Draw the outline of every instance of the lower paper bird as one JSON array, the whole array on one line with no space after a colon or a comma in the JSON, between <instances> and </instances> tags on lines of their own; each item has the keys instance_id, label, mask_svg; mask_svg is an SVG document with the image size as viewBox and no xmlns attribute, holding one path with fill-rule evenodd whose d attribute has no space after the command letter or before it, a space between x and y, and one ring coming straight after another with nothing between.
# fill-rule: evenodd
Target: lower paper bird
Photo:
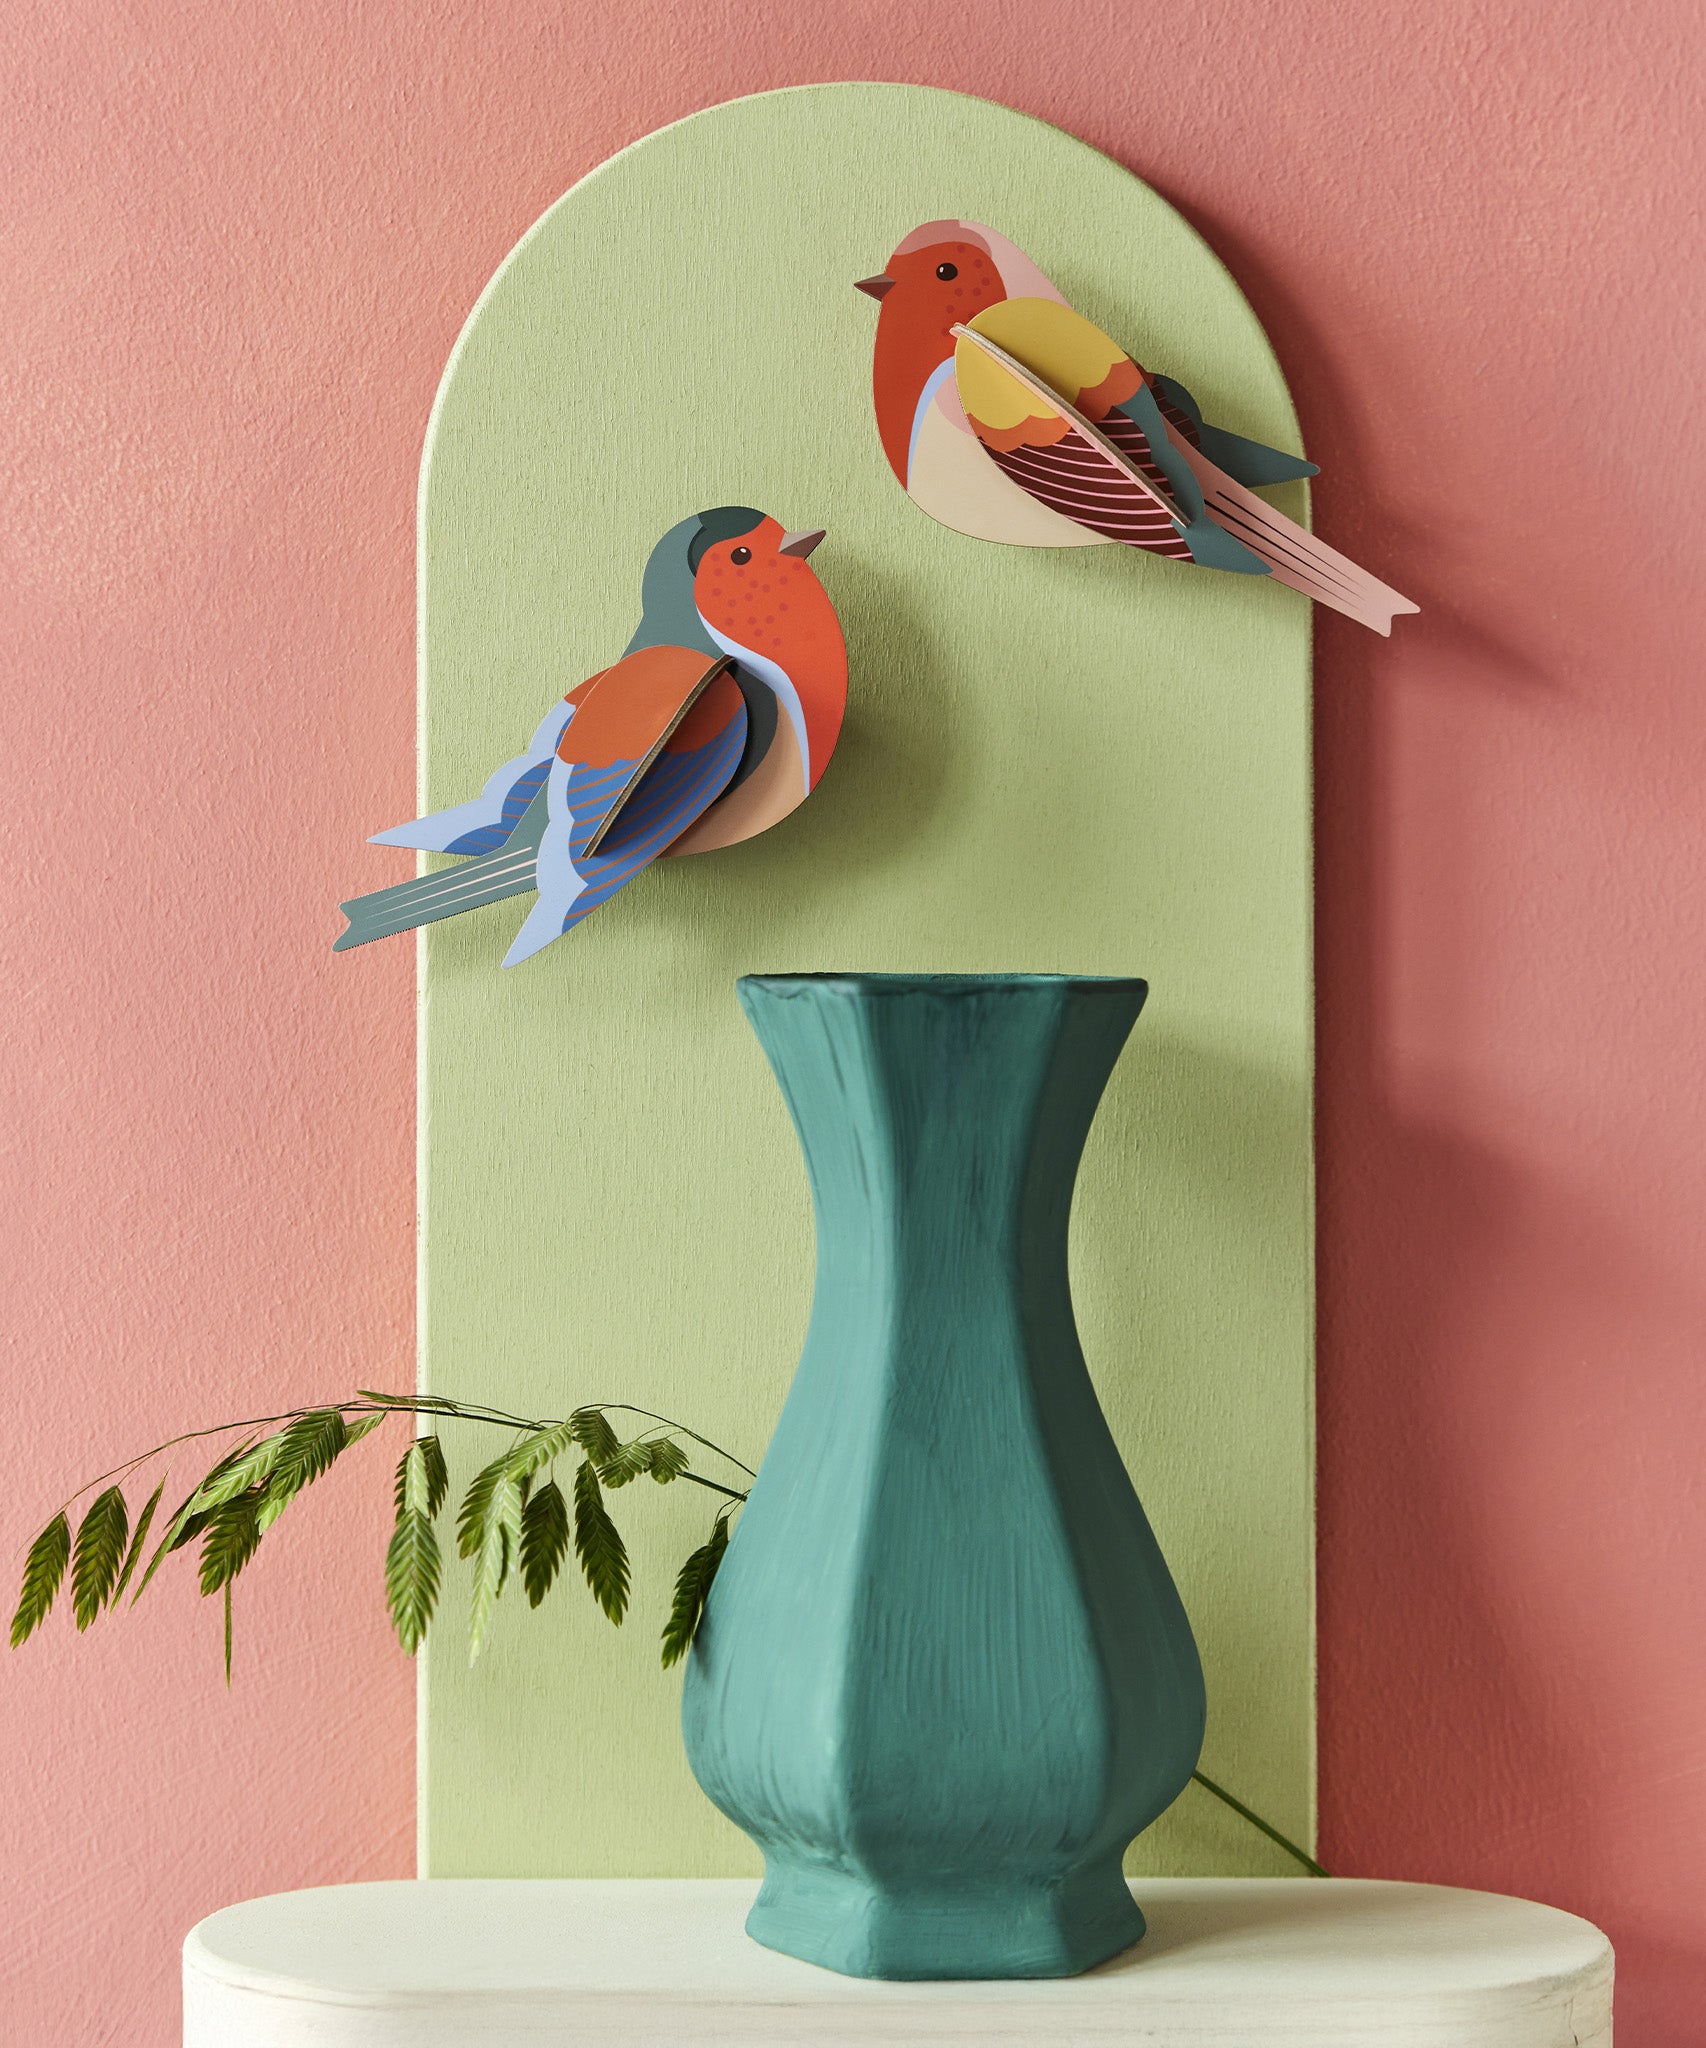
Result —
<instances>
[{"instance_id":1,"label":"lower paper bird","mask_svg":"<svg viewBox=\"0 0 1706 2048\"><path fill-rule=\"evenodd\" d=\"M681 521L655 544L643 574L641 622L620 660L572 689L546 714L523 753L495 769L476 798L374 835L374 842L474 856L455 868L350 900L341 906L349 923L333 947L340 951L529 890L537 896L502 964L515 966L567 931L660 855L707 851L754 836L790 813L818 783L838 738L846 701L846 650L837 615L808 561L822 530L790 532L755 508L725 505Z\"/></svg>"},{"instance_id":2,"label":"lower paper bird","mask_svg":"<svg viewBox=\"0 0 1706 2048\"><path fill-rule=\"evenodd\" d=\"M857 285L882 303L874 349L873 392L881 440L890 465L911 498L940 523L977 537L1028 546L1081 546L1110 541L1233 573L1268 575L1386 635L1393 617L1419 608L1270 506L1250 489L1315 475L1315 465L1209 425L1184 384L1144 370L1102 331L1074 311L1034 263L1008 239L977 223L947 218L925 224L904 237L882 273Z\"/></svg>"}]
</instances>

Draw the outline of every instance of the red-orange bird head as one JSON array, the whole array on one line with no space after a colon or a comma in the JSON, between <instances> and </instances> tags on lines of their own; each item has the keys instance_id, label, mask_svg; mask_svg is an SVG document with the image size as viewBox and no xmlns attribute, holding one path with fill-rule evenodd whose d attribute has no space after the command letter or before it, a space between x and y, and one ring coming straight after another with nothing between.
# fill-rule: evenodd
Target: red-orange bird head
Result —
<instances>
[{"instance_id":1,"label":"red-orange bird head","mask_svg":"<svg viewBox=\"0 0 1706 2048\"><path fill-rule=\"evenodd\" d=\"M879 276L859 281L858 288L881 302L873 359L873 396L884 453L903 488L907 480L910 450L920 404L937 373L952 364L955 342L951 328L1010 295L986 231L956 219L925 223L902 240Z\"/></svg>"},{"instance_id":2,"label":"red-orange bird head","mask_svg":"<svg viewBox=\"0 0 1706 2048\"><path fill-rule=\"evenodd\" d=\"M837 613L807 559L823 536L822 530L786 531L775 518L752 512L750 526L735 516L741 508L725 508L722 514L702 516L702 529L689 554L694 573L694 602L703 624L721 648L741 660L773 690L799 741L808 791L815 786L836 744L845 710L847 683L846 649Z\"/></svg>"}]
</instances>

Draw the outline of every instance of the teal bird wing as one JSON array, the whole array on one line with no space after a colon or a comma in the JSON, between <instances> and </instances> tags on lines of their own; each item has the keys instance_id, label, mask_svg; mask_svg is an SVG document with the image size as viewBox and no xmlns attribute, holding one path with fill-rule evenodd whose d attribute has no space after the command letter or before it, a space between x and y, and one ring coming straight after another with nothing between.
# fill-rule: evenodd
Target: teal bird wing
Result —
<instances>
[{"instance_id":1,"label":"teal bird wing","mask_svg":"<svg viewBox=\"0 0 1706 2048\"><path fill-rule=\"evenodd\" d=\"M1270 574L1269 565L1219 524L1206 508L1198 479L1169 433L1157 400L1148 383L1143 383L1135 394L1114 409L1138 427L1145 439L1150 456L1165 477L1174 501L1186 521L1181 533L1195 563L1241 574Z\"/></svg>"},{"instance_id":2,"label":"teal bird wing","mask_svg":"<svg viewBox=\"0 0 1706 2048\"><path fill-rule=\"evenodd\" d=\"M1311 478L1320 472L1315 464L1206 423L1192 394L1180 381L1157 373L1151 376L1163 413L1219 468L1245 487L1259 487Z\"/></svg>"}]
</instances>

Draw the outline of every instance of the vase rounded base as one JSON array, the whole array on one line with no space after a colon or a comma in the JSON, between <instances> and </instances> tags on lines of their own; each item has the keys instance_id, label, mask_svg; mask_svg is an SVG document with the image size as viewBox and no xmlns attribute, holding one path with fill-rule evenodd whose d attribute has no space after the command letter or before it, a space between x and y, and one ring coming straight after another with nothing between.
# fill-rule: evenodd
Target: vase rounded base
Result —
<instances>
[{"instance_id":1,"label":"vase rounded base","mask_svg":"<svg viewBox=\"0 0 1706 2048\"><path fill-rule=\"evenodd\" d=\"M882 1884L864 1875L816 1865L790 1865L770 1857L763 1886L745 1924L750 1937L765 1946L845 1975L899 1981L1062 1977L1080 1974L1132 1946L1144 1933L1144 1921L1117 1864L1052 1882Z\"/></svg>"}]
</instances>

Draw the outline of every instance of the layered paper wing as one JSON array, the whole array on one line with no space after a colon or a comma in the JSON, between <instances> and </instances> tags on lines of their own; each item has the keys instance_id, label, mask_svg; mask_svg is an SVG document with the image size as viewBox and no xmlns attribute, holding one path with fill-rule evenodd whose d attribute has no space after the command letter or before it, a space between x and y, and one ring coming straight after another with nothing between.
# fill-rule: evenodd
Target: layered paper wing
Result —
<instances>
[{"instance_id":1,"label":"layered paper wing","mask_svg":"<svg viewBox=\"0 0 1706 2048\"><path fill-rule=\"evenodd\" d=\"M1142 372L1099 330L1059 302L1037 299L1006 300L978 315L956 340L955 376L960 402L974 434L996 466L1033 499L1090 531L1140 549L1188 561L1193 558L1161 469L1141 428L1114 409L1142 387Z\"/></svg>"},{"instance_id":2,"label":"layered paper wing","mask_svg":"<svg viewBox=\"0 0 1706 2048\"><path fill-rule=\"evenodd\" d=\"M609 721L587 719L596 696L583 706L560 745L547 785L547 820L535 863L536 902L505 957L504 966L518 964L573 927L672 845L725 790L741 761L747 734L746 706L727 657L707 665L702 653L665 648L630 656L602 679L599 695L631 664L645 664L635 694L651 711L642 722L626 695ZM656 715L675 689L678 707L642 754L635 743L660 722ZM692 677L684 698L679 687Z\"/></svg>"},{"instance_id":3,"label":"layered paper wing","mask_svg":"<svg viewBox=\"0 0 1706 2048\"><path fill-rule=\"evenodd\" d=\"M991 459L1032 497L1090 530L1152 552L1195 561L1188 532L1204 533L1203 514L1246 551L1239 566L1265 566L1277 580L1385 635L1394 615L1419 608L1237 483L1204 454L1188 414L1163 394L1148 393L1156 407L1147 417L1170 444L1160 455L1126 408L1146 404L1144 373L1107 336L1069 308L1043 300L1012 300L991 307L957 332L955 374L966 418ZM1201 494L1201 511L1180 501Z\"/></svg>"},{"instance_id":4,"label":"layered paper wing","mask_svg":"<svg viewBox=\"0 0 1706 2048\"><path fill-rule=\"evenodd\" d=\"M517 828L535 795L543 789L556 746L572 716L576 700L599 678L595 677L552 707L538 726L524 752L495 770L476 798L371 835L370 843L466 855L485 855L505 845Z\"/></svg>"},{"instance_id":5,"label":"layered paper wing","mask_svg":"<svg viewBox=\"0 0 1706 2048\"><path fill-rule=\"evenodd\" d=\"M579 693L574 715L556 745L552 780L573 791L571 848L577 854L593 854L707 689L733 666L727 655L708 656L701 650L662 644L637 650L594 678ZM726 689L738 700L740 694L730 678ZM693 730L703 736L703 716ZM718 699L727 708L727 693Z\"/></svg>"},{"instance_id":6,"label":"layered paper wing","mask_svg":"<svg viewBox=\"0 0 1706 2048\"><path fill-rule=\"evenodd\" d=\"M534 737L555 720L557 731L543 763L521 756L526 772L509 777L505 808L524 781L530 786L512 827L505 827L504 806L486 823L475 820L441 849L485 853L462 866L353 899L341 906L349 923L333 950L348 949L536 886L537 851L556 825L555 842L571 861L592 862L602 901L633 874L631 834L611 836L629 804L638 805L655 771L705 737L706 718L694 721L695 706L721 682L739 703L726 657L709 657L702 650L665 646L639 650L570 692ZM674 766L639 814L656 821L659 794L682 795L682 771ZM630 861L626 868L595 865L605 851ZM465 845L467 834L501 830L505 836ZM499 771L476 804L497 788L505 771ZM717 691L727 727L728 698ZM741 706L738 726L743 743L746 717ZM416 824L456 816L444 811ZM423 838L392 843L440 844ZM700 813L691 808L680 830Z\"/></svg>"}]
</instances>

